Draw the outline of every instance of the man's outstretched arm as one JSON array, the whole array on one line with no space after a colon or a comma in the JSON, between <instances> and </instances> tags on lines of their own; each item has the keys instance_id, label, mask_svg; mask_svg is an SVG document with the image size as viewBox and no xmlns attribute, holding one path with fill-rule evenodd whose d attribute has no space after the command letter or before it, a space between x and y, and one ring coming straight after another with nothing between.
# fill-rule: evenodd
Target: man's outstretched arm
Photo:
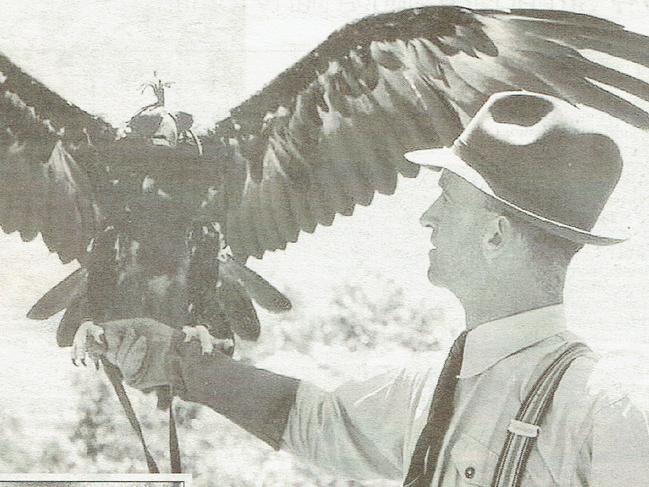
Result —
<instances>
[{"instance_id":1,"label":"man's outstretched arm","mask_svg":"<svg viewBox=\"0 0 649 487\"><path fill-rule=\"evenodd\" d=\"M208 355L201 354L200 344L195 341L186 343L174 337L167 364L170 378L174 391L181 399L205 405L226 417L277 450L287 423L289 414L294 404L297 390L300 383L297 379L277 374L239 362L218 351Z\"/></svg>"},{"instance_id":2,"label":"man's outstretched arm","mask_svg":"<svg viewBox=\"0 0 649 487\"><path fill-rule=\"evenodd\" d=\"M402 371L382 375L368 380L346 384L329 393L311 384L241 363L220 352L203 355L198 341L186 342L183 333L150 319L135 319L103 323L107 345L103 351L109 360L121 369L127 384L140 389L146 389L159 385L171 385L179 398L208 406L275 448L282 448L303 459L337 474L353 478L382 478L401 479L404 455L408 456L404 447L404 437L418 434L418 421L413 419L414 411L412 398L420 393L421 383Z\"/></svg>"},{"instance_id":3,"label":"man's outstretched arm","mask_svg":"<svg viewBox=\"0 0 649 487\"><path fill-rule=\"evenodd\" d=\"M182 399L208 406L267 443L275 449L279 449L281 437L285 429L288 416L294 402L299 383L296 379L277 374L238 362L219 350L224 350L226 341L216 341L214 351L204 355L199 340L189 340L185 333L148 318L134 318L101 323L103 331L103 343L91 346L91 353L104 355L113 364L119 368L127 385L146 391L157 386L171 386L174 394Z\"/></svg>"}]
</instances>

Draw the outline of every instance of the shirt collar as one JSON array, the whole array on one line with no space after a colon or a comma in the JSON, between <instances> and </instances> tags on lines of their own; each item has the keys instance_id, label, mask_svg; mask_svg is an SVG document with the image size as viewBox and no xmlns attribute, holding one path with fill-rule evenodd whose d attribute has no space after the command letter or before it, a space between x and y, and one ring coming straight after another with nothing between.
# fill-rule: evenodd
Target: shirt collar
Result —
<instances>
[{"instance_id":1,"label":"shirt collar","mask_svg":"<svg viewBox=\"0 0 649 487\"><path fill-rule=\"evenodd\" d=\"M466 340L461 371L459 378L466 378L480 374L505 358L521 350L560 332L566 330L566 321L564 311L564 306L560 304L531 310L482 324L468 332Z\"/></svg>"}]
</instances>

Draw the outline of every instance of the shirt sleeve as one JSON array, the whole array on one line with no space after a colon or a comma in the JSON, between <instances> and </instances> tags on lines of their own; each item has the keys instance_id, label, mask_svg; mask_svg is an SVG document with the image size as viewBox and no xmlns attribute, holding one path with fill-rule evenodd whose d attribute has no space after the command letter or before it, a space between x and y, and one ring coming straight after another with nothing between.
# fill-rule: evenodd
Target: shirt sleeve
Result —
<instances>
[{"instance_id":1,"label":"shirt sleeve","mask_svg":"<svg viewBox=\"0 0 649 487\"><path fill-rule=\"evenodd\" d=\"M649 428L646 412L626 395L595 412L592 419L592 428L579 456L581 477L586 480L586 484L592 487L627 486L646 486L649 482Z\"/></svg>"},{"instance_id":2,"label":"shirt sleeve","mask_svg":"<svg viewBox=\"0 0 649 487\"><path fill-rule=\"evenodd\" d=\"M357 479L374 479L379 478L399 480L403 478L403 460L405 439L424 424L416 418L420 413L418 405L425 379L424 375L404 369L384 374L365 381L348 383L331 392L326 391L306 382L301 383L283 437L282 448L305 460L340 476Z\"/></svg>"}]
</instances>

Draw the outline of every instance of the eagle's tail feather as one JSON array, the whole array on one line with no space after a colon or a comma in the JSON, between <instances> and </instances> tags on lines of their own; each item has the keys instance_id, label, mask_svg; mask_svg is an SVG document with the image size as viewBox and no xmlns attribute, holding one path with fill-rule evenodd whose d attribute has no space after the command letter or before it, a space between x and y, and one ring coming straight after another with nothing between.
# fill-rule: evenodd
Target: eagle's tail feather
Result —
<instances>
[{"instance_id":1,"label":"eagle's tail feather","mask_svg":"<svg viewBox=\"0 0 649 487\"><path fill-rule=\"evenodd\" d=\"M290 300L282 293L271 284L258 274L244 265L231 258L220 265L220 272L221 276L226 277L232 280L239 282L256 303L268 311L277 313L290 310L292 306Z\"/></svg>"},{"instance_id":2,"label":"eagle's tail feather","mask_svg":"<svg viewBox=\"0 0 649 487\"><path fill-rule=\"evenodd\" d=\"M58 346L63 347L71 346L73 342L76 333L80 325L85 321L89 320L91 315L88 300L87 293L83 292L77 296L69 303L57 330L57 342Z\"/></svg>"},{"instance_id":3,"label":"eagle's tail feather","mask_svg":"<svg viewBox=\"0 0 649 487\"><path fill-rule=\"evenodd\" d=\"M26 317L36 320L45 320L69 306L71 302L81 294L85 293L87 282L87 269L82 267L75 271L51 289L35 303L28 313Z\"/></svg>"},{"instance_id":4,"label":"eagle's tail feather","mask_svg":"<svg viewBox=\"0 0 649 487\"><path fill-rule=\"evenodd\" d=\"M255 341L259 337L260 331L260 323L255 309L250 298L240 283L227 277L229 276L221 275L221 285L217 289L217 294L216 299L223 312L226 321L232 330L240 337L245 340Z\"/></svg>"}]
</instances>

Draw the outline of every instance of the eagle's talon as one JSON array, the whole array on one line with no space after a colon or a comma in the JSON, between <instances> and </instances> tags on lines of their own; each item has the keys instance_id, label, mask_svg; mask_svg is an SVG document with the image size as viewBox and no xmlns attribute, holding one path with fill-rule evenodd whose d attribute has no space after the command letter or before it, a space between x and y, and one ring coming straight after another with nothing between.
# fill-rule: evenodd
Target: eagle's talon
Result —
<instances>
[{"instance_id":1,"label":"eagle's talon","mask_svg":"<svg viewBox=\"0 0 649 487\"><path fill-rule=\"evenodd\" d=\"M221 346L223 350L224 353L230 356L233 354L235 346L234 339L230 338L223 340L217 339L213 339L213 344L217 346Z\"/></svg>"},{"instance_id":2,"label":"eagle's talon","mask_svg":"<svg viewBox=\"0 0 649 487\"><path fill-rule=\"evenodd\" d=\"M201 350L203 355L212 353L214 349L213 341L217 339L213 338L206 327L202 325L198 325L196 326L186 326L181 330L185 333L185 337L184 341L188 342L195 338L199 340L201 345Z\"/></svg>"},{"instance_id":3,"label":"eagle's talon","mask_svg":"<svg viewBox=\"0 0 649 487\"><path fill-rule=\"evenodd\" d=\"M75 334L72 343L72 347L71 354L72 362L75 367L79 366L79 361L85 368L87 365L86 358L89 354L88 343L88 337L92 337L94 341L100 344L105 344L104 332L102 328L90 321L85 321L80 325ZM91 357L94 362L95 358Z\"/></svg>"}]
</instances>

